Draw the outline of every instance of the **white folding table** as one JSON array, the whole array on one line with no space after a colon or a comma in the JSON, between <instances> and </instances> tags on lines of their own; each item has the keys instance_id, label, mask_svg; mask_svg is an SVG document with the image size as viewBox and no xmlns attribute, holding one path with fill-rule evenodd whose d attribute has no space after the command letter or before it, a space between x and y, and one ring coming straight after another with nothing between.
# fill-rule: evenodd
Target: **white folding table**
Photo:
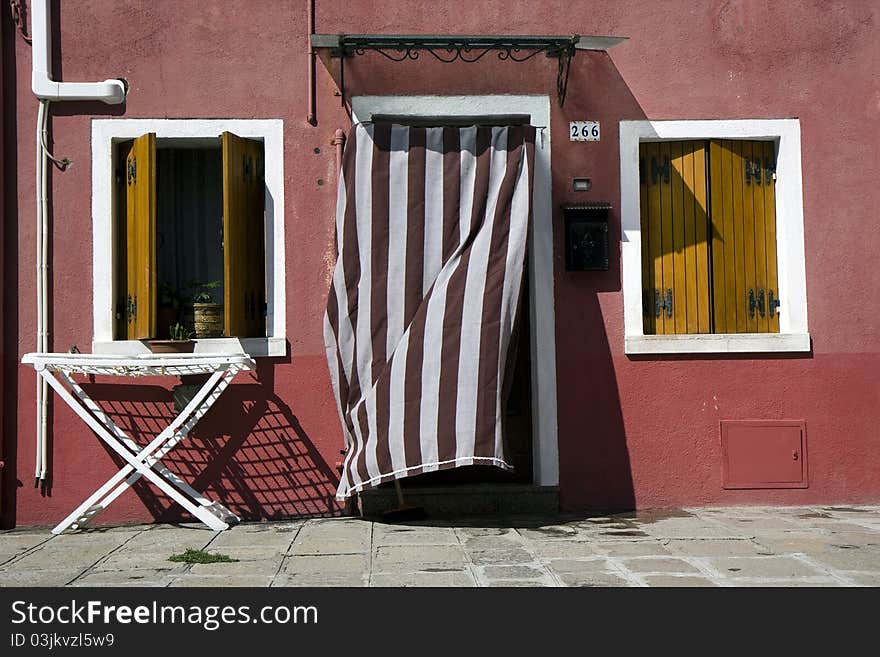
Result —
<instances>
[{"instance_id":1,"label":"white folding table","mask_svg":"<svg viewBox=\"0 0 880 657\"><path fill-rule=\"evenodd\" d=\"M125 460L125 465L66 518L51 531L58 535L68 528L79 529L143 476L215 532L227 529L230 522L238 522L239 518L221 504L207 498L161 464L160 460L186 436L217 400L239 371L256 369L253 359L245 354L188 354L121 356L116 355L67 353L28 353L22 359L22 363L33 367L104 443ZM145 446L139 445L115 424L112 420L72 377L74 373L125 377L178 376L209 374L208 379L174 420Z\"/></svg>"}]
</instances>

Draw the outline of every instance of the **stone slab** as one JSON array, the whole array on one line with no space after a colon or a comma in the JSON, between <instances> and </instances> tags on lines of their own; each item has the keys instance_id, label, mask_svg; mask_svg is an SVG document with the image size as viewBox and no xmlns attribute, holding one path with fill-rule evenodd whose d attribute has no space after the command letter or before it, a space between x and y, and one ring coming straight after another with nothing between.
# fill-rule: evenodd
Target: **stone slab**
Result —
<instances>
[{"instance_id":1,"label":"stone slab","mask_svg":"<svg viewBox=\"0 0 880 657\"><path fill-rule=\"evenodd\" d=\"M305 574L293 573L295 574L279 574L272 583L272 588L279 587L363 587L367 585L368 577L367 572L362 575L354 573L340 573L329 575Z\"/></svg>"},{"instance_id":2,"label":"stone slab","mask_svg":"<svg viewBox=\"0 0 880 657\"><path fill-rule=\"evenodd\" d=\"M595 573L612 571L612 567L606 559L601 558L583 559L556 559L548 561L547 565L555 572L560 573L578 574L579 573Z\"/></svg>"},{"instance_id":3,"label":"stone slab","mask_svg":"<svg viewBox=\"0 0 880 657\"><path fill-rule=\"evenodd\" d=\"M650 575L643 578L649 587L655 587L715 587L717 585L709 579L704 577L686 576L658 575Z\"/></svg>"},{"instance_id":4,"label":"stone slab","mask_svg":"<svg viewBox=\"0 0 880 657\"><path fill-rule=\"evenodd\" d=\"M529 548L534 554L543 559L570 558L580 558L596 556L603 553L597 544L580 541L554 541L550 542L533 543Z\"/></svg>"},{"instance_id":5,"label":"stone slab","mask_svg":"<svg viewBox=\"0 0 880 657\"><path fill-rule=\"evenodd\" d=\"M544 568L526 565L517 565L515 566L485 566L483 569L483 575L488 579L531 579L544 577L547 573Z\"/></svg>"},{"instance_id":6,"label":"stone slab","mask_svg":"<svg viewBox=\"0 0 880 657\"><path fill-rule=\"evenodd\" d=\"M620 560L626 567L633 572L642 573L698 573L701 571L693 565L681 559L670 557L666 558L662 557L640 557L638 558L628 558Z\"/></svg>"},{"instance_id":7,"label":"stone slab","mask_svg":"<svg viewBox=\"0 0 880 657\"><path fill-rule=\"evenodd\" d=\"M618 587L631 586L632 584L621 576L611 573L560 573L559 578L564 585L571 587Z\"/></svg>"},{"instance_id":8,"label":"stone slab","mask_svg":"<svg viewBox=\"0 0 880 657\"><path fill-rule=\"evenodd\" d=\"M372 528L369 522L358 520L330 520L310 521L300 529L289 550L290 554L347 554L370 551Z\"/></svg>"},{"instance_id":9,"label":"stone slab","mask_svg":"<svg viewBox=\"0 0 880 657\"><path fill-rule=\"evenodd\" d=\"M394 526L375 524L372 538L374 546L407 545L433 545L458 544L459 540L453 527Z\"/></svg>"},{"instance_id":10,"label":"stone slab","mask_svg":"<svg viewBox=\"0 0 880 657\"><path fill-rule=\"evenodd\" d=\"M595 544L595 550L597 554L610 556L621 557L650 556L668 556L670 553L662 542L656 539L621 541L619 538L614 541L600 541Z\"/></svg>"},{"instance_id":11,"label":"stone slab","mask_svg":"<svg viewBox=\"0 0 880 657\"><path fill-rule=\"evenodd\" d=\"M13 571L7 570L0 570L0 587L31 587L35 586L50 587L63 587L75 579L82 573L82 569L18 569Z\"/></svg>"},{"instance_id":12,"label":"stone slab","mask_svg":"<svg viewBox=\"0 0 880 657\"><path fill-rule=\"evenodd\" d=\"M770 550L750 539L670 539L665 547L670 554L679 554L688 556L705 557L756 556L763 554L769 554Z\"/></svg>"},{"instance_id":13,"label":"stone slab","mask_svg":"<svg viewBox=\"0 0 880 657\"><path fill-rule=\"evenodd\" d=\"M285 553L293 542L301 526L300 524L284 524L279 526L263 524L255 525L238 525L227 531L222 532L211 542L211 549L218 549L240 547L265 548L272 548Z\"/></svg>"},{"instance_id":14,"label":"stone slab","mask_svg":"<svg viewBox=\"0 0 880 657\"><path fill-rule=\"evenodd\" d=\"M281 558L255 561L243 561L227 563L192 564L188 572L194 575L209 575L226 577L241 576L267 576L272 577L278 572L281 565Z\"/></svg>"},{"instance_id":15,"label":"stone slab","mask_svg":"<svg viewBox=\"0 0 880 657\"><path fill-rule=\"evenodd\" d=\"M733 579L754 577L769 578L796 578L821 576L822 573L799 560L788 556L758 556L754 557L738 557L714 558L709 560L713 567L725 576Z\"/></svg>"},{"instance_id":16,"label":"stone slab","mask_svg":"<svg viewBox=\"0 0 880 657\"><path fill-rule=\"evenodd\" d=\"M466 556L459 545L425 546L419 546L416 550L407 546L394 545L392 546L381 546L376 548L373 560L373 571L382 571L390 567L401 565L414 566L444 565L457 563L462 564L466 562Z\"/></svg>"},{"instance_id":17,"label":"stone slab","mask_svg":"<svg viewBox=\"0 0 880 657\"><path fill-rule=\"evenodd\" d=\"M187 574L169 583L171 587L259 587L261 588L268 587L271 582L272 578L267 576L251 575L238 575L225 577L221 578L215 577Z\"/></svg>"},{"instance_id":18,"label":"stone slab","mask_svg":"<svg viewBox=\"0 0 880 657\"><path fill-rule=\"evenodd\" d=\"M511 548L507 549L483 550L479 551L469 552L470 558L475 565L510 564L532 563L536 557L524 548Z\"/></svg>"},{"instance_id":19,"label":"stone slab","mask_svg":"<svg viewBox=\"0 0 880 657\"><path fill-rule=\"evenodd\" d=\"M74 581L71 585L77 587L99 586L162 587L167 586L169 582L181 573L183 568L173 570L158 570L116 571L105 572L97 571L88 572Z\"/></svg>"},{"instance_id":20,"label":"stone slab","mask_svg":"<svg viewBox=\"0 0 880 657\"><path fill-rule=\"evenodd\" d=\"M370 583L370 587L475 587L475 582L471 574L465 570L442 572L419 572L402 574L394 573L373 573Z\"/></svg>"},{"instance_id":21,"label":"stone slab","mask_svg":"<svg viewBox=\"0 0 880 657\"><path fill-rule=\"evenodd\" d=\"M823 565L842 570L873 571L880 572L880 548L854 546L846 548L835 546L820 552L809 553L810 558Z\"/></svg>"}]
</instances>

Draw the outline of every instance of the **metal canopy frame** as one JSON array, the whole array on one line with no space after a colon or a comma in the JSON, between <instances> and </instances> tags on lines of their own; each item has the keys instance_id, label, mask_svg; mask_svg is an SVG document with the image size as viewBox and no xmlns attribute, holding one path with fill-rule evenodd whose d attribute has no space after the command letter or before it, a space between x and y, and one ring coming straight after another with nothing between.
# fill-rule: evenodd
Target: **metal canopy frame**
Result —
<instances>
[{"instance_id":1,"label":"metal canopy frame","mask_svg":"<svg viewBox=\"0 0 880 657\"><path fill-rule=\"evenodd\" d=\"M440 62L449 63L460 61L474 64L490 52L495 52L499 60L524 62L543 52L548 57L557 59L557 96L560 106L564 105L571 61L577 50L605 51L629 37L570 35L566 36L494 35L426 35L310 34L310 40L312 49L328 49L330 57L340 59L340 90L344 107L345 101L344 74L344 59L374 51L392 61L419 60L421 52L427 52Z\"/></svg>"}]
</instances>

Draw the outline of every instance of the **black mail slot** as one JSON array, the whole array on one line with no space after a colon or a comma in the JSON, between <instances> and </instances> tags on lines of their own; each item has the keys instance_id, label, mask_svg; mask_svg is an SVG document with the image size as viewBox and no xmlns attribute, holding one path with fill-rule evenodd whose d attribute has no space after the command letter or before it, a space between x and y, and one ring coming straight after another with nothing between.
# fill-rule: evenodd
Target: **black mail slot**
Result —
<instances>
[{"instance_id":1,"label":"black mail slot","mask_svg":"<svg viewBox=\"0 0 880 657\"><path fill-rule=\"evenodd\" d=\"M565 257L566 271L609 270L609 236L608 213L612 205L602 202L580 204L569 204L563 206L565 222Z\"/></svg>"}]
</instances>

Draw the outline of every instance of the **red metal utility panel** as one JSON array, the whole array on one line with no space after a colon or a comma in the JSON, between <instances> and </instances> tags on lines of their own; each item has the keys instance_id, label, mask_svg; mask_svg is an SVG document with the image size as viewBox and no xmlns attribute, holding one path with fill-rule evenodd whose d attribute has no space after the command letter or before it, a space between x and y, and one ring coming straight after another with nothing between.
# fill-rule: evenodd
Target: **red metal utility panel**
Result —
<instances>
[{"instance_id":1,"label":"red metal utility panel","mask_svg":"<svg viewBox=\"0 0 880 657\"><path fill-rule=\"evenodd\" d=\"M723 488L728 489L803 488L808 487L805 421L787 421L756 420L752 421L721 421L721 430Z\"/></svg>"}]
</instances>

